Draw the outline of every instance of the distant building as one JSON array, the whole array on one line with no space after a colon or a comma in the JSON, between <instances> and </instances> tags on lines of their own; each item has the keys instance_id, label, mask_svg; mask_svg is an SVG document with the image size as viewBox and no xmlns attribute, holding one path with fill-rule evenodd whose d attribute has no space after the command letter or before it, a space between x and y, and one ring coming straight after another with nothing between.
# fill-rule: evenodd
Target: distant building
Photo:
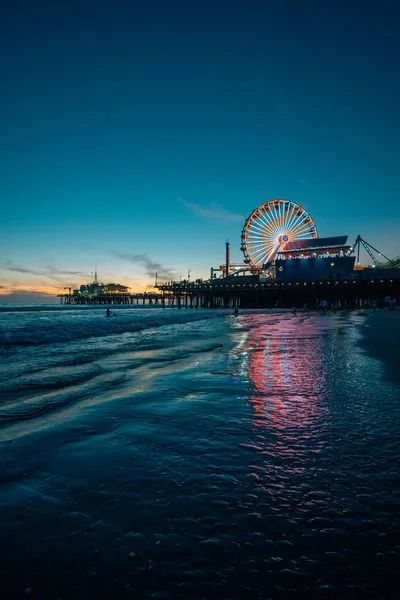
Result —
<instances>
[{"instance_id":1,"label":"distant building","mask_svg":"<svg viewBox=\"0 0 400 600\"><path fill-rule=\"evenodd\" d=\"M110 283L106 284L102 285L103 294L127 294L129 289L129 287L121 285L122 284L116 283Z\"/></svg>"},{"instance_id":2,"label":"distant building","mask_svg":"<svg viewBox=\"0 0 400 600\"><path fill-rule=\"evenodd\" d=\"M96 282L89 284L85 285L81 285L80 288L73 291L74 295L96 296L107 295L113 295L128 294L130 288L126 286L122 285L118 283L112 283L104 284Z\"/></svg>"}]
</instances>

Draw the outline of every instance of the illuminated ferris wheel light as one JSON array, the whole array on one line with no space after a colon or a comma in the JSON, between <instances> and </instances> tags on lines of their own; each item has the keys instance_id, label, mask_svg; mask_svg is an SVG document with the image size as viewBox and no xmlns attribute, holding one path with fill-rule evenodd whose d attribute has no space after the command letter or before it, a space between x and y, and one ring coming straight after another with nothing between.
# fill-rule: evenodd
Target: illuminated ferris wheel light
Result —
<instances>
[{"instance_id":1,"label":"illuminated ferris wheel light","mask_svg":"<svg viewBox=\"0 0 400 600\"><path fill-rule=\"evenodd\" d=\"M259 269L274 259L279 250L284 248L287 243L301 238L317 238L318 234L315 222L306 210L299 204L283 199L269 201L256 208L247 219L243 228L241 249L245 256L245 263Z\"/></svg>"}]
</instances>

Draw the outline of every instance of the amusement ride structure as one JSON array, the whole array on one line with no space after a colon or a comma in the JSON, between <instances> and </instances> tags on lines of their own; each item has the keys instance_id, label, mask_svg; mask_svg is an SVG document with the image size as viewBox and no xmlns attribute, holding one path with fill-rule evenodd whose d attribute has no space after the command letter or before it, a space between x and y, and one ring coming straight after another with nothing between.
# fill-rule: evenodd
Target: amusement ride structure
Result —
<instances>
[{"instance_id":1,"label":"amusement ride structure","mask_svg":"<svg viewBox=\"0 0 400 600\"><path fill-rule=\"evenodd\" d=\"M339 236L320 238L314 218L300 204L284 199L273 199L262 204L252 211L245 221L241 234L241 250L244 256L243 263L230 263L230 243L226 242L226 262L218 268L211 268L211 280L220 277L226 278L237 275L259 275L263 277L284 280L310 280L314 277L318 279L340 279L348 276L355 270L365 269L360 264L360 248L364 248L373 262L372 267L385 269L400 267L400 259L390 259L367 242L359 235L352 246L347 244L347 236ZM385 258L385 262L380 261L379 257ZM309 259L301 262L297 259ZM357 250L357 262L355 253Z\"/></svg>"},{"instance_id":2,"label":"amusement ride structure","mask_svg":"<svg viewBox=\"0 0 400 600\"><path fill-rule=\"evenodd\" d=\"M313 239L318 238L318 232L314 221L309 213L299 204L285 200L279 199L269 201L256 208L245 221L241 236L241 249L244 255L244 263L256 269L264 268L272 262L280 249L284 249L287 244L299 239Z\"/></svg>"},{"instance_id":3,"label":"amusement ride structure","mask_svg":"<svg viewBox=\"0 0 400 600\"><path fill-rule=\"evenodd\" d=\"M226 241L225 263L216 268L212 266L210 279L186 280L159 283L154 286L162 292L161 301L164 306L192 308L284 308L293 307L318 308L323 300L340 310L359 308L374 301L377 307L384 306L384 299L389 295L393 298L400 297L400 259L391 260L359 236L353 245L348 244L348 235L320 238L316 225L310 214L299 204L283 199L275 199L264 203L251 212L242 229L240 248L244 256L243 263L231 263L230 242ZM362 266L360 262L360 250L366 251L373 264Z\"/></svg>"},{"instance_id":4,"label":"amusement ride structure","mask_svg":"<svg viewBox=\"0 0 400 600\"><path fill-rule=\"evenodd\" d=\"M160 282L156 273L155 287L159 292L139 294L130 294L127 287L115 283L103 285L98 282L96 269L93 283L72 292L68 288L68 294L58 294L61 303L78 304L147 304L160 303L164 306L193 308L240 307L246 308L307 306L318 307L322 297L338 308L357 308L374 298L379 307L387 295L395 298L400 296L400 257L391 260L359 235L352 246L347 243L348 235L320 238L312 216L299 204L283 199L274 199L260 205L246 218L241 234L241 250L244 256L243 263L231 264L229 240L227 241L225 263L218 268L211 268L211 279L191 281L189 268L187 280ZM360 264L360 250L365 250L373 264L366 267Z\"/></svg>"}]
</instances>

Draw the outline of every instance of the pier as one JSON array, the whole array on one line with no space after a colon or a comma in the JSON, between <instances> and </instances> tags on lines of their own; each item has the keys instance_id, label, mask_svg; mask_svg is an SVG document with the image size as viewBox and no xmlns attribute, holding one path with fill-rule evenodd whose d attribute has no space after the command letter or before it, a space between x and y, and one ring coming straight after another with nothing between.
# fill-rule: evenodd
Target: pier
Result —
<instances>
[{"instance_id":1,"label":"pier","mask_svg":"<svg viewBox=\"0 0 400 600\"><path fill-rule=\"evenodd\" d=\"M390 295L393 299L400 296L400 278L390 279L357 279L338 281L279 282L275 280L260 282L258 276L220 279L200 283L182 282L172 282L168 284L157 284L158 289L164 294L164 303L168 297L168 305L180 308L232 308L236 306L243 308L289 308L293 306L301 307L307 304L309 308L317 308L322 300L326 300L330 306L333 302L339 309L348 309L360 307L364 301L377 301L378 305L383 303L384 296Z\"/></svg>"},{"instance_id":2,"label":"pier","mask_svg":"<svg viewBox=\"0 0 400 600\"><path fill-rule=\"evenodd\" d=\"M388 295L395 299L400 297L400 278L390 279L357 279L341 281L281 282L274 281L261 282L255 277L236 277L233 284L232 278L197 283L185 281L181 282L157 283L158 293L152 293L87 296L76 294L59 294L60 304L79 305L133 305L140 306L161 305L165 308L232 308L236 306L243 308L289 308L293 306L300 307L306 305L311 309L317 308L322 300L326 300L330 305L334 304L339 309L349 309L361 307L365 301L369 302L376 301L378 305L383 303L384 297Z\"/></svg>"},{"instance_id":3,"label":"pier","mask_svg":"<svg viewBox=\"0 0 400 600\"><path fill-rule=\"evenodd\" d=\"M185 281L179 282L159 283L155 286L158 292L131 294L105 294L101 295L59 294L60 304L73 305L131 305L142 306L161 305L165 308L232 308L236 306L243 308L283 308L300 307L307 303L309 309L317 308L322 300L326 300L330 305L334 304L339 309L348 309L360 307L364 301L376 301L378 305L383 303L384 297L388 295L394 298L400 298L400 278L386 279L352 279L341 281L330 281L284 282L275 280L259 281L259 276L245 277L241 277L216 279L212 281L194 282Z\"/></svg>"},{"instance_id":4,"label":"pier","mask_svg":"<svg viewBox=\"0 0 400 600\"><path fill-rule=\"evenodd\" d=\"M58 294L57 297L60 298L60 304L79 305L149 305L158 304L163 301L168 303L168 299L166 294L160 293L116 294L88 294L68 293L66 294Z\"/></svg>"},{"instance_id":5,"label":"pier","mask_svg":"<svg viewBox=\"0 0 400 600\"><path fill-rule=\"evenodd\" d=\"M348 235L319 237L314 220L301 205L284 199L276 199L265 202L254 210L246 220L242 231L240 248L244 255L244 263L231 263L230 242L226 240L225 263L217 267L211 267L210 279L190 281L191 270L188 271L188 280L160 282L156 273L154 291L134 294L129 293L129 288L119 283L99 283L96 266L93 284L81 285L79 289L64 288L69 292L58 295L61 304L80 305L133 305L140 306L160 305L164 308L232 308L236 306L248 309L305 307L316 309L324 301L336 309L352 309L364 306L383 306L385 297L398 298L400 293L400 256L392 260L358 235L353 245L348 244ZM360 265L360 249L362 245L373 264L367 267Z\"/></svg>"}]
</instances>

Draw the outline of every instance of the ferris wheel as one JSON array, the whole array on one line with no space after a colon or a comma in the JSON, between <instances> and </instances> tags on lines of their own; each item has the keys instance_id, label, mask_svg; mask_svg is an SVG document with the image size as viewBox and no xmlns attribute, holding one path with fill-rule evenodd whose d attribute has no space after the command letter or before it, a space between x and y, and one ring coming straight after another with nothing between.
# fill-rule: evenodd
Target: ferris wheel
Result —
<instances>
[{"instance_id":1,"label":"ferris wheel","mask_svg":"<svg viewBox=\"0 0 400 600\"><path fill-rule=\"evenodd\" d=\"M260 270L265 264L274 260L278 251L284 248L287 243L298 239L318 237L317 229L314 221L307 211L299 204L283 199L269 200L255 209L246 220L241 235L241 249L245 256L244 262Z\"/></svg>"}]
</instances>

